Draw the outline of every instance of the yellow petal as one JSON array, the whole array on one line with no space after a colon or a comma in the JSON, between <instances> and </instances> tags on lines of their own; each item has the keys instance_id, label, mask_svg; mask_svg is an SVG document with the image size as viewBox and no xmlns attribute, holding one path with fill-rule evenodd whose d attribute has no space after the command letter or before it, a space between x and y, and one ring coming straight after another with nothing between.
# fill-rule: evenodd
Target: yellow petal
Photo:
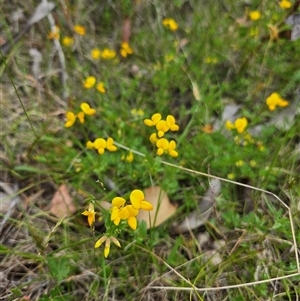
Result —
<instances>
[{"instance_id":1,"label":"yellow petal","mask_svg":"<svg viewBox=\"0 0 300 301\"><path fill-rule=\"evenodd\" d=\"M133 190L130 195L130 199L131 203L135 209L140 209L140 205L141 203L144 199L144 193L140 190Z\"/></svg>"},{"instance_id":2,"label":"yellow petal","mask_svg":"<svg viewBox=\"0 0 300 301\"><path fill-rule=\"evenodd\" d=\"M118 208L119 208L124 205L126 201L125 200L124 198L120 197L115 197L112 201L112 205L117 207Z\"/></svg>"},{"instance_id":3,"label":"yellow petal","mask_svg":"<svg viewBox=\"0 0 300 301\"><path fill-rule=\"evenodd\" d=\"M110 238L108 238L107 240L106 238L104 252L104 257L107 258L109 254L110 250Z\"/></svg>"},{"instance_id":4,"label":"yellow petal","mask_svg":"<svg viewBox=\"0 0 300 301\"><path fill-rule=\"evenodd\" d=\"M134 216L130 216L132 217L129 217L127 221L129 226L130 226L131 229L136 230L137 226L137 220Z\"/></svg>"},{"instance_id":5,"label":"yellow petal","mask_svg":"<svg viewBox=\"0 0 300 301\"><path fill-rule=\"evenodd\" d=\"M94 248L99 248L102 244L107 238L107 236L106 235L102 236L99 240L96 241Z\"/></svg>"},{"instance_id":6,"label":"yellow petal","mask_svg":"<svg viewBox=\"0 0 300 301\"><path fill-rule=\"evenodd\" d=\"M153 208L152 204L147 201L145 201L145 200L141 202L141 207L139 208L146 211L150 211L154 209Z\"/></svg>"}]
</instances>

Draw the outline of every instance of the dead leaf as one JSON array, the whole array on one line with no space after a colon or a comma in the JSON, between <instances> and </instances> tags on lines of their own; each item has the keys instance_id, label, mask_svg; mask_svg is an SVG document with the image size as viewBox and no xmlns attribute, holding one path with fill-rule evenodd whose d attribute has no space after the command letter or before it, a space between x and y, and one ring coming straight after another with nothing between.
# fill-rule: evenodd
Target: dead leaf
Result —
<instances>
[{"instance_id":1,"label":"dead leaf","mask_svg":"<svg viewBox=\"0 0 300 301\"><path fill-rule=\"evenodd\" d=\"M54 195L51 201L50 208L50 213L54 214L56 217L61 218L65 216L70 216L76 212L76 207L73 201L73 198L70 196L68 188L65 184L62 184Z\"/></svg>"},{"instance_id":2,"label":"dead leaf","mask_svg":"<svg viewBox=\"0 0 300 301\"><path fill-rule=\"evenodd\" d=\"M127 42L128 44L130 39L131 33L131 20L129 18L125 18L123 21L122 28L122 42Z\"/></svg>"},{"instance_id":3,"label":"dead leaf","mask_svg":"<svg viewBox=\"0 0 300 301\"><path fill-rule=\"evenodd\" d=\"M154 227L159 225L165 221L176 212L177 206L173 205L170 201L167 194L158 186L154 186L144 190L145 197L145 201L146 200L152 204L154 209L151 212L140 210L137 219L140 221L144 220L147 224L147 228Z\"/></svg>"},{"instance_id":4,"label":"dead leaf","mask_svg":"<svg viewBox=\"0 0 300 301\"><path fill-rule=\"evenodd\" d=\"M219 195L221 187L221 182L217 179L212 179L209 188L206 193L204 197L200 199L198 206L196 210L187 215L184 220L180 223L176 221L172 226L172 233L176 234L179 233L183 233L199 227L203 225L207 221L211 214L213 207L215 203L215 197Z\"/></svg>"}]
</instances>

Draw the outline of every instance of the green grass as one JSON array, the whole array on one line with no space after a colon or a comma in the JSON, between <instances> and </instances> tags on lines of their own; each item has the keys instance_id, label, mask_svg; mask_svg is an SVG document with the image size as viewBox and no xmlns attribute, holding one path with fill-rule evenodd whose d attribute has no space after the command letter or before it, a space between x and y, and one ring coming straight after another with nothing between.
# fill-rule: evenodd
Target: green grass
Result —
<instances>
[{"instance_id":1,"label":"green grass","mask_svg":"<svg viewBox=\"0 0 300 301\"><path fill-rule=\"evenodd\" d=\"M249 5L244 2L228 0L216 3L205 1L86 1L78 1L57 3L52 15L60 29L60 37L69 36L74 38L74 44L68 47L61 44L65 65L60 59L53 40L46 39L51 27L46 17L33 26L2 60L1 133L1 183L9 183L15 197L19 197L18 205L8 211L4 205L13 198L2 186L0 220L5 220L0 242L0 280L7 285L0 286L0 296L6 300L224 300L299 300L300 273L294 246L300 245L299 186L300 156L299 84L300 40L270 39L270 25L278 26L279 31L290 28L282 23L289 14L298 11L282 10L276 1L254 1ZM86 218L81 215L93 198L96 212L101 213L100 201L110 201L117 196L128 196L133 189L145 189L153 185L162 187L178 207L176 215L158 227L147 230L142 222L135 231L122 224L117 235L122 248L112 245L108 259L103 257L103 246L94 250L94 243L111 228L110 213L102 211L105 223L97 219L94 232L87 225ZM223 179L221 193L216 199L211 216L202 227L177 235L172 232L173 222L182 220L185 215L197 209L199 199L208 190L210 178L215 176ZM166 154L160 157L148 138L154 129L146 126L143 121L158 112L164 117L173 114L180 129L164 135L176 141L177 159ZM38 3L31 1L21 4L16 1L1 3L3 38L9 39L33 12ZM61 184L66 184L77 211L62 220L49 212L53 196ZM245 117L249 123L242 134L226 129L222 114L229 104L240 106L235 118ZM94 116L86 116L83 125L78 121L70 128L64 127L66 111L78 113L82 102L86 102L97 111ZM99 155L95 149L86 149L86 142L101 138L113 137L119 150ZM122 41L122 25L126 18L132 23L129 42L134 53L123 59L119 52ZM290 102L286 108L277 107L273 112L268 109L266 100L274 91ZM96 60L91 57L92 48L116 50L116 58L112 60ZM104 83L105 93L83 88L83 82L89 75ZM34 74L29 48L38 48L42 57L38 73ZM162 25L163 18L174 18L180 27L173 32ZM273 125L280 114L294 117L287 127ZM11 17L17 6L23 9L25 17L14 24ZM73 24L85 25L86 34L81 36L73 32ZM258 9L262 15L258 21L251 21L247 13ZM130 163L120 158L128 154L127 148L133 149L134 160ZM133 109L143 109L144 116L132 115ZM262 126L257 135L245 136L258 126ZM61 80L63 68L68 81ZM210 133L204 126L213 126ZM257 29L259 35L251 35Z\"/></svg>"}]
</instances>

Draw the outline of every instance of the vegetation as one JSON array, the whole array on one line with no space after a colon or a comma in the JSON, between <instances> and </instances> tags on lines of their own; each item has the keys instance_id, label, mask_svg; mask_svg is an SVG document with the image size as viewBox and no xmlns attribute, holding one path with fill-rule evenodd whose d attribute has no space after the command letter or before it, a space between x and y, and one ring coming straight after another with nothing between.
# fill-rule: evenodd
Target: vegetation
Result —
<instances>
[{"instance_id":1,"label":"vegetation","mask_svg":"<svg viewBox=\"0 0 300 301\"><path fill-rule=\"evenodd\" d=\"M0 74L2 78L1 108L0 247L0 300L234 300L298 300L300 295L300 266L299 262L300 228L300 89L300 38L291 40L290 33L295 29L285 21L299 12L299 1L251 1L167 1L57 1L48 14L39 11L40 20L30 25L15 44L12 37L23 29L40 4L36 1L2 1L2 42L12 46L7 52L2 45ZM149 227L139 216L141 210L155 215L157 207L146 191L151 186L159 187L170 199L175 213L156 227ZM185 232L174 228L194 211L204 223ZM201 206L214 180L221 181L220 193L214 195L206 218ZM168 209L161 209L165 217L169 216Z\"/></svg>"}]
</instances>

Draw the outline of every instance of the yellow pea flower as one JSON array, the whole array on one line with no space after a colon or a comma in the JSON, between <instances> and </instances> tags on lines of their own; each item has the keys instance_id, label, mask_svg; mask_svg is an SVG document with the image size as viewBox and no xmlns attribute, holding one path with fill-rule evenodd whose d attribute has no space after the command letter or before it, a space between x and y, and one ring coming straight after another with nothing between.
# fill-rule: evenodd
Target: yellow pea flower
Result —
<instances>
[{"instance_id":1,"label":"yellow pea flower","mask_svg":"<svg viewBox=\"0 0 300 301\"><path fill-rule=\"evenodd\" d=\"M64 38L63 36L62 43L63 45L67 47L69 47L74 43L74 39L71 37L65 36Z\"/></svg>"},{"instance_id":2,"label":"yellow pea flower","mask_svg":"<svg viewBox=\"0 0 300 301\"><path fill-rule=\"evenodd\" d=\"M84 26L80 25L75 25L74 27L74 31L78 34L82 36L86 34L86 30Z\"/></svg>"},{"instance_id":3,"label":"yellow pea flower","mask_svg":"<svg viewBox=\"0 0 300 301\"><path fill-rule=\"evenodd\" d=\"M96 88L99 92L103 94L106 93L106 89L104 87L104 83L103 82L99 82L96 87Z\"/></svg>"},{"instance_id":4,"label":"yellow pea flower","mask_svg":"<svg viewBox=\"0 0 300 301\"><path fill-rule=\"evenodd\" d=\"M133 49L129 46L128 42L123 42L121 45L120 53L122 57L126 58L129 55L133 53Z\"/></svg>"},{"instance_id":5,"label":"yellow pea flower","mask_svg":"<svg viewBox=\"0 0 300 301\"><path fill-rule=\"evenodd\" d=\"M93 76L88 76L83 83L84 88L88 89L92 88L95 84L96 82L96 78Z\"/></svg>"},{"instance_id":6,"label":"yellow pea flower","mask_svg":"<svg viewBox=\"0 0 300 301\"><path fill-rule=\"evenodd\" d=\"M91 108L89 104L85 102L83 102L83 104L82 102L80 106L81 110L85 113L83 114L89 115L90 115L90 116L95 114L96 112L96 110L92 108Z\"/></svg>"},{"instance_id":7,"label":"yellow pea flower","mask_svg":"<svg viewBox=\"0 0 300 301\"><path fill-rule=\"evenodd\" d=\"M117 148L114 144L114 142L113 138L109 137L107 140L107 143L106 147L109 151L113 152L117 150Z\"/></svg>"},{"instance_id":8,"label":"yellow pea flower","mask_svg":"<svg viewBox=\"0 0 300 301\"><path fill-rule=\"evenodd\" d=\"M83 212L82 211L82 215L84 215L88 217L88 223L90 227L94 224L95 220L96 211L95 213L94 209L94 205L91 203L90 202L88 209Z\"/></svg>"},{"instance_id":9,"label":"yellow pea flower","mask_svg":"<svg viewBox=\"0 0 300 301\"><path fill-rule=\"evenodd\" d=\"M152 115L151 119L146 119L144 120L144 124L150 127L150 126L154 126L160 121L162 117L160 113L156 113Z\"/></svg>"},{"instance_id":10,"label":"yellow pea flower","mask_svg":"<svg viewBox=\"0 0 300 301\"><path fill-rule=\"evenodd\" d=\"M170 18L165 18L164 20L163 18L162 24L166 27L172 31L176 31L178 29L178 25L176 21L174 19Z\"/></svg>"},{"instance_id":11,"label":"yellow pea flower","mask_svg":"<svg viewBox=\"0 0 300 301\"><path fill-rule=\"evenodd\" d=\"M116 52L113 50L106 48L104 49L103 50L101 54L101 58L105 59L106 60L110 60L115 58L116 56Z\"/></svg>"},{"instance_id":12,"label":"yellow pea flower","mask_svg":"<svg viewBox=\"0 0 300 301\"><path fill-rule=\"evenodd\" d=\"M91 53L91 57L94 59L99 59L101 57L101 53L100 49L96 48L92 49Z\"/></svg>"},{"instance_id":13,"label":"yellow pea flower","mask_svg":"<svg viewBox=\"0 0 300 301\"><path fill-rule=\"evenodd\" d=\"M244 118L238 118L235 122L234 124L236 129L238 133L242 133L244 132L246 127L247 127L248 123L247 119L243 117Z\"/></svg>"},{"instance_id":14,"label":"yellow pea flower","mask_svg":"<svg viewBox=\"0 0 300 301\"><path fill-rule=\"evenodd\" d=\"M81 124L83 124L85 121L84 116L85 118L85 116L84 112L79 112L77 115L78 118Z\"/></svg>"},{"instance_id":15,"label":"yellow pea flower","mask_svg":"<svg viewBox=\"0 0 300 301\"><path fill-rule=\"evenodd\" d=\"M284 0L283 0L279 2L279 6L284 9L288 9L291 8L292 5L290 1Z\"/></svg>"},{"instance_id":16,"label":"yellow pea flower","mask_svg":"<svg viewBox=\"0 0 300 301\"><path fill-rule=\"evenodd\" d=\"M249 16L252 21L256 21L260 19L261 17L261 13L259 11L255 10L256 11L251 11L249 14Z\"/></svg>"},{"instance_id":17,"label":"yellow pea flower","mask_svg":"<svg viewBox=\"0 0 300 301\"><path fill-rule=\"evenodd\" d=\"M130 195L130 200L133 207L134 208L138 210L140 209L148 211L154 210L152 204L145 200L144 194L141 190L135 189L137 190L133 190Z\"/></svg>"},{"instance_id":18,"label":"yellow pea flower","mask_svg":"<svg viewBox=\"0 0 300 301\"><path fill-rule=\"evenodd\" d=\"M67 120L65 124L65 127L72 127L74 124L76 120L76 115L72 112L68 111L67 113L66 111L66 116Z\"/></svg>"}]
</instances>

